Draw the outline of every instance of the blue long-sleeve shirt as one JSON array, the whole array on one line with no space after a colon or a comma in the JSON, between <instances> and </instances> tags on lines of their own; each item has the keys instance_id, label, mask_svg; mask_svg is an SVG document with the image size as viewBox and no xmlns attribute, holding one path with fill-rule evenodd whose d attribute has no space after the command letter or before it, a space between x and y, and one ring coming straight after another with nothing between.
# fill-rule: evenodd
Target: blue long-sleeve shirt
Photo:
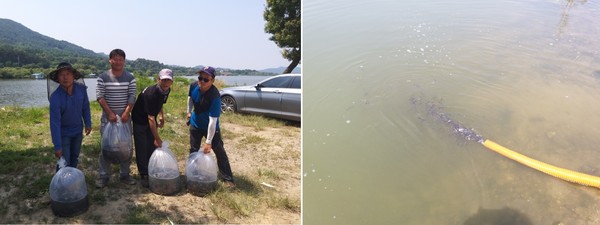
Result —
<instances>
[{"instance_id":1,"label":"blue long-sleeve shirt","mask_svg":"<svg viewBox=\"0 0 600 225\"><path fill-rule=\"evenodd\" d=\"M55 150L62 149L61 138L78 134L83 132L83 123L85 123L85 127L91 128L91 118L89 100L87 95L86 86L74 82L73 87L72 95L69 96L66 91L61 86L50 96L50 127L52 140Z\"/></svg>"}]
</instances>

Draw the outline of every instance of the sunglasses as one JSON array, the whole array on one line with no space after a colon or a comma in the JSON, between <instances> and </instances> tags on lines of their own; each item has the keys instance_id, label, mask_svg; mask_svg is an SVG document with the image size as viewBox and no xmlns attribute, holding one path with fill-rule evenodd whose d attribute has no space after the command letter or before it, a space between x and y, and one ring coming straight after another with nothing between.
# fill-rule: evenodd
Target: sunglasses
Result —
<instances>
[{"instance_id":1,"label":"sunglasses","mask_svg":"<svg viewBox=\"0 0 600 225\"><path fill-rule=\"evenodd\" d=\"M207 78L198 77L199 82L200 81L209 82L210 80L211 79Z\"/></svg>"}]
</instances>

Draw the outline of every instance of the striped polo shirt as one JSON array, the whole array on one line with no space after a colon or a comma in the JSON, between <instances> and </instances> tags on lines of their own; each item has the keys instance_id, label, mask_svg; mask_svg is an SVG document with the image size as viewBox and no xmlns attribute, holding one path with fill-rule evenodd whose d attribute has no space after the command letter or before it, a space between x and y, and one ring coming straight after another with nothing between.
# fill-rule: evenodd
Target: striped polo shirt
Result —
<instances>
[{"instance_id":1,"label":"striped polo shirt","mask_svg":"<svg viewBox=\"0 0 600 225\"><path fill-rule=\"evenodd\" d=\"M108 105L111 110L116 114L120 115L125 109L128 104L135 104L136 84L135 77L131 73L124 71L120 77L115 77L110 69L100 75L97 80L96 95L97 99L104 98Z\"/></svg>"}]
</instances>

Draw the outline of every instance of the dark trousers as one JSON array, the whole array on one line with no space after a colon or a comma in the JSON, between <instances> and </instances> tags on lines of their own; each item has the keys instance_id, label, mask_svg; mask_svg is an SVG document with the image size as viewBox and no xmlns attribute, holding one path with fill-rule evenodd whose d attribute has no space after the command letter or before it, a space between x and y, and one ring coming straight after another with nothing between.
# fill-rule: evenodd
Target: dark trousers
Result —
<instances>
[{"instance_id":1,"label":"dark trousers","mask_svg":"<svg viewBox=\"0 0 600 225\"><path fill-rule=\"evenodd\" d=\"M216 156L218 166L221 177L224 181L229 181L233 182L233 176L227 154L223 146L223 142L219 130L217 130L213 138L211 145L212 149ZM202 138L207 136L207 130L202 130L190 125L190 153L196 152L200 150L200 145Z\"/></svg>"},{"instance_id":2,"label":"dark trousers","mask_svg":"<svg viewBox=\"0 0 600 225\"><path fill-rule=\"evenodd\" d=\"M83 136L82 132L72 136L67 136L61 137L62 151L62 156L65 160L66 162L66 166L77 168L78 162L78 158L80 154L81 147ZM56 168L56 172L58 172L59 168L57 164Z\"/></svg>"},{"instance_id":3,"label":"dark trousers","mask_svg":"<svg viewBox=\"0 0 600 225\"><path fill-rule=\"evenodd\" d=\"M133 123L133 133L135 148L136 160L138 171L141 176L148 176L148 167L150 158L152 154L156 148L154 145L154 137L149 126L150 125L140 125Z\"/></svg>"}]
</instances>

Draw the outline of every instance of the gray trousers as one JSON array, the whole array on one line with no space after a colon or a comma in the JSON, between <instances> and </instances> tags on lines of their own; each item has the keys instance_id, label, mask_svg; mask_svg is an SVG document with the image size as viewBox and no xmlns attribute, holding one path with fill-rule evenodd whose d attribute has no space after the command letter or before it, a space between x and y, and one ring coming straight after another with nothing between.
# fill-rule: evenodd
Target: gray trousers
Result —
<instances>
[{"instance_id":1,"label":"gray trousers","mask_svg":"<svg viewBox=\"0 0 600 225\"><path fill-rule=\"evenodd\" d=\"M102 154L102 151L100 151L99 160L99 178L106 179L110 178L111 167L111 163L105 160ZM131 159L127 161L119 164L120 168L120 177L126 177L130 175L131 171L130 167L131 163ZM108 124L108 120L107 116L103 111L101 119L101 135L102 133L103 135L105 126ZM132 129L131 118L129 121L125 123L129 128L130 132L132 130L131 127Z\"/></svg>"}]
</instances>

